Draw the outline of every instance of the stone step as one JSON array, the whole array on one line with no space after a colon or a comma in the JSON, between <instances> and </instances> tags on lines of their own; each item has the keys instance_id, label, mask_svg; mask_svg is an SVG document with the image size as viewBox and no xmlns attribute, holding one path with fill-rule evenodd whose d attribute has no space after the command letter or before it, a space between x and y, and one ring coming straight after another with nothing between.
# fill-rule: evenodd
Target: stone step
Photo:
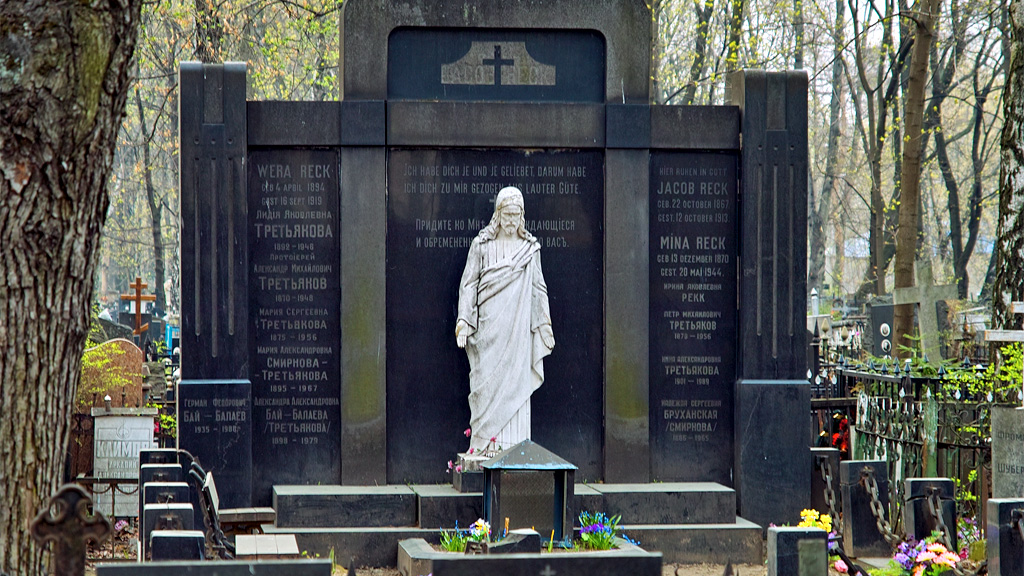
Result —
<instances>
[{"instance_id":1,"label":"stone step","mask_svg":"<svg viewBox=\"0 0 1024 576\"><path fill-rule=\"evenodd\" d=\"M273 500L277 516L277 526L285 528L298 527L417 527L428 529L466 527L482 515L482 497L480 493L463 493L448 485L412 485L408 486L275 486ZM716 483L592 484L575 484L574 517L582 511L603 512L610 516L621 515L621 522L633 525L729 524L735 521L736 499L734 490Z\"/></svg>"},{"instance_id":2,"label":"stone step","mask_svg":"<svg viewBox=\"0 0 1024 576\"><path fill-rule=\"evenodd\" d=\"M627 525L622 528L626 535L639 542L640 547L649 552L660 552L665 563L699 564L708 563L760 564L764 562L761 530L759 526L741 518L736 518L735 522L718 524ZM416 528L284 528L265 526L264 531L269 534L286 532L295 535L299 549L307 552L309 556L327 557L333 549L336 561L347 566L354 557L356 566L397 566L398 542L411 538L421 538L433 544L439 542L439 530Z\"/></svg>"},{"instance_id":3,"label":"stone step","mask_svg":"<svg viewBox=\"0 0 1024 576\"><path fill-rule=\"evenodd\" d=\"M276 526L283 528L316 527L414 527L417 522L417 496L410 487L393 485L385 486L346 486L332 485L324 486L287 485L273 487L273 507L277 513Z\"/></svg>"}]
</instances>

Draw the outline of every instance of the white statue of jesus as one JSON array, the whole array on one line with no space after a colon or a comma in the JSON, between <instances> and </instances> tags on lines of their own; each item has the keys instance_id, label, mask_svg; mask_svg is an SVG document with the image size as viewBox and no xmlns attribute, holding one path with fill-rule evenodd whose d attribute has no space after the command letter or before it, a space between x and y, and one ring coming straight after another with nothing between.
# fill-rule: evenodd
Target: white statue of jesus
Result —
<instances>
[{"instance_id":1,"label":"white statue of jesus","mask_svg":"<svg viewBox=\"0 0 1024 576\"><path fill-rule=\"evenodd\" d=\"M508 448L530 437L531 423L530 397L544 380L543 358L550 354L555 344L551 324L546 285L542 274L539 241L525 229L523 196L517 187L505 187L498 194L492 219L472 242L460 286L456 337L458 346L466 349L470 364L471 447L476 453L486 449L494 437L497 447Z\"/></svg>"}]
</instances>

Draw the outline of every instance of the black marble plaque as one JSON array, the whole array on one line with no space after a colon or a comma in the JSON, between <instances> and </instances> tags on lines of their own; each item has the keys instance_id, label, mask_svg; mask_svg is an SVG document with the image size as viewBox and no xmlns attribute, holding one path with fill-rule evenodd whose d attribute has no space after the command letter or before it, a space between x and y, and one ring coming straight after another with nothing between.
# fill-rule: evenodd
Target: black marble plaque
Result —
<instances>
[{"instance_id":1,"label":"black marble plaque","mask_svg":"<svg viewBox=\"0 0 1024 576\"><path fill-rule=\"evenodd\" d=\"M492 216L494 198L502 187L513 184L523 190L527 227L540 241L542 266L547 286L556 347L545 360L545 382L532 396L532 436L535 441L578 466L580 478L600 478L603 416L603 153L594 151L450 150L391 150L388 161L387 244L387 481L393 484L449 481L445 462L468 447L468 439L461 433L469 426L469 364L464 350L457 348L455 334L459 285L471 241Z\"/></svg>"},{"instance_id":2,"label":"black marble plaque","mask_svg":"<svg viewBox=\"0 0 1024 576\"><path fill-rule=\"evenodd\" d=\"M733 413L737 339L737 157L729 154L664 152L652 152L650 180L650 438L652 479L662 481L715 481L731 487L733 460Z\"/></svg>"},{"instance_id":3,"label":"black marble plaque","mask_svg":"<svg viewBox=\"0 0 1024 576\"><path fill-rule=\"evenodd\" d=\"M388 99L603 102L605 93L605 43L600 33L589 30L490 30L480 29L409 28L393 31L388 40Z\"/></svg>"},{"instance_id":4,"label":"black marble plaque","mask_svg":"<svg viewBox=\"0 0 1024 576\"><path fill-rule=\"evenodd\" d=\"M250 382L245 380L183 380L178 387L178 446L192 454L207 472L213 472L217 483L222 508L252 507L251 490L252 480L253 412ZM169 478L164 481L185 481L185 476Z\"/></svg>"},{"instance_id":5,"label":"black marble plaque","mask_svg":"<svg viewBox=\"0 0 1024 576\"><path fill-rule=\"evenodd\" d=\"M254 506L270 506L273 484L337 484L340 480L340 302L339 203L340 181L338 152L330 150L290 149L252 151L249 156L249 198L248 215L250 267L250 349L254 423Z\"/></svg>"}]
</instances>

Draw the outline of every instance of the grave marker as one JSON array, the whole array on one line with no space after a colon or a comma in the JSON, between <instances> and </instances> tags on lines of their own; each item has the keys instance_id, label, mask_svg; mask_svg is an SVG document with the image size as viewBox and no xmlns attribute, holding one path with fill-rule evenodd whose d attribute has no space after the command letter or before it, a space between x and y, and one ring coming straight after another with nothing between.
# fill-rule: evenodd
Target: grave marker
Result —
<instances>
[{"instance_id":1,"label":"grave marker","mask_svg":"<svg viewBox=\"0 0 1024 576\"><path fill-rule=\"evenodd\" d=\"M922 354L936 359L941 358L939 326L937 308L937 302L959 298L957 288L955 284L935 286L930 262L920 261L915 263L916 279L916 287L898 288L893 290L894 305L913 304L918 304L918 326L921 338Z\"/></svg>"},{"instance_id":2,"label":"grave marker","mask_svg":"<svg viewBox=\"0 0 1024 576\"><path fill-rule=\"evenodd\" d=\"M93 408L94 430L93 476L99 479L124 479L138 481L141 451L157 447L154 441L154 418L157 413L157 408ZM130 517L139 515L139 497L134 494L126 494L114 484L96 484L95 502L99 510L108 512L113 517Z\"/></svg>"},{"instance_id":3,"label":"grave marker","mask_svg":"<svg viewBox=\"0 0 1024 576\"><path fill-rule=\"evenodd\" d=\"M148 287L148 284L142 282L141 277L137 277L134 283L128 286L133 289L134 293L120 295L121 300L130 301L134 312L135 320L133 327L133 335L141 338L141 334L149 329L149 322L143 323L142 303L146 301L156 301L156 295L150 295L142 294L142 290Z\"/></svg>"},{"instance_id":4,"label":"grave marker","mask_svg":"<svg viewBox=\"0 0 1024 576\"><path fill-rule=\"evenodd\" d=\"M992 440L992 498L1003 499L1024 498L1024 452L1021 448L1024 443L1024 407L1013 408L1002 406L993 406L991 426ZM986 342L1024 342L1024 330L986 330L984 336ZM1012 314L1024 314L1024 302L1012 302L1010 308ZM1022 382L1022 398L1024 398L1024 382Z\"/></svg>"}]
</instances>

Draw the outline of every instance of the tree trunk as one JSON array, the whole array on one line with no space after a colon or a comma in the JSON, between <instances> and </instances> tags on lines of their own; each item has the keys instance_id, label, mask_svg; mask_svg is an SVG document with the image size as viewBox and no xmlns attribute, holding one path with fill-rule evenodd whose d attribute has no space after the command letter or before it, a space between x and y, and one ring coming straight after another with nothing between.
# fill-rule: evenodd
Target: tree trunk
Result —
<instances>
[{"instance_id":1,"label":"tree trunk","mask_svg":"<svg viewBox=\"0 0 1024 576\"><path fill-rule=\"evenodd\" d=\"M681 105L692 105L696 94L697 85L704 73L710 24L710 20L714 9L714 0L694 0L694 7L697 20L697 28L694 59L691 65L688 82L683 91Z\"/></svg>"},{"instance_id":2,"label":"tree trunk","mask_svg":"<svg viewBox=\"0 0 1024 576\"><path fill-rule=\"evenodd\" d=\"M153 288L156 299L153 305L157 311L166 312L166 295L164 287L165 279L164 245L161 225L162 221L162 205L157 197L152 178L151 144L153 131L147 131L145 115L139 88L135 88L136 105L139 118L140 134L142 140L144 181L147 201L150 212L150 225L153 244L154 268L154 284Z\"/></svg>"},{"instance_id":3,"label":"tree trunk","mask_svg":"<svg viewBox=\"0 0 1024 576\"><path fill-rule=\"evenodd\" d=\"M739 51L742 38L742 29L743 17L745 6L745 0L729 0L731 7L731 12L728 27L726 54L726 70L730 71L742 68L739 64Z\"/></svg>"},{"instance_id":4,"label":"tree trunk","mask_svg":"<svg viewBox=\"0 0 1024 576\"><path fill-rule=\"evenodd\" d=\"M920 11L916 13L916 31L906 92L905 117L905 141L900 181L901 189L894 270L894 288L914 287L914 264L917 251L919 220L918 212L924 99L932 32L933 19L939 9L939 0L920 0ZM894 306L894 350L901 350L914 344L906 337L913 334L914 304L905 304Z\"/></svg>"},{"instance_id":5,"label":"tree trunk","mask_svg":"<svg viewBox=\"0 0 1024 576\"><path fill-rule=\"evenodd\" d=\"M219 7L214 0L195 0L197 41L196 42L196 58L205 63L220 62L224 33L224 26L219 13Z\"/></svg>"},{"instance_id":6,"label":"tree trunk","mask_svg":"<svg viewBox=\"0 0 1024 576\"><path fill-rule=\"evenodd\" d=\"M825 173L819 201L817 207L812 206L810 213L810 261L807 290L816 289L822 294L822 275L825 270L825 245L824 230L831 211L831 202L834 192L838 160L840 128L839 122L842 102L842 87L843 65L842 56L843 44L842 37L845 4L843 0L836 0L836 17L834 33L834 47L832 69L832 89L830 105L829 130L827 144Z\"/></svg>"},{"instance_id":7,"label":"tree trunk","mask_svg":"<svg viewBox=\"0 0 1024 576\"><path fill-rule=\"evenodd\" d=\"M44 574L43 552L30 538L27 526L60 483L73 403L80 373L81 354L89 328L89 314L100 234L108 204L107 184L112 155L124 110L129 81L129 66L136 42L141 1L87 3L69 0L0 1L0 144L0 383L0 534L0 571L16 576Z\"/></svg>"},{"instance_id":8,"label":"tree trunk","mask_svg":"<svg viewBox=\"0 0 1024 576\"><path fill-rule=\"evenodd\" d=\"M993 326L1006 329L1021 329L1023 316L1009 313L1008 302L1024 300L1024 0L1011 0L1009 8L1010 48L1009 66L1004 91L1004 122L1001 138L999 214L997 229L995 276L992 289Z\"/></svg>"}]
</instances>

